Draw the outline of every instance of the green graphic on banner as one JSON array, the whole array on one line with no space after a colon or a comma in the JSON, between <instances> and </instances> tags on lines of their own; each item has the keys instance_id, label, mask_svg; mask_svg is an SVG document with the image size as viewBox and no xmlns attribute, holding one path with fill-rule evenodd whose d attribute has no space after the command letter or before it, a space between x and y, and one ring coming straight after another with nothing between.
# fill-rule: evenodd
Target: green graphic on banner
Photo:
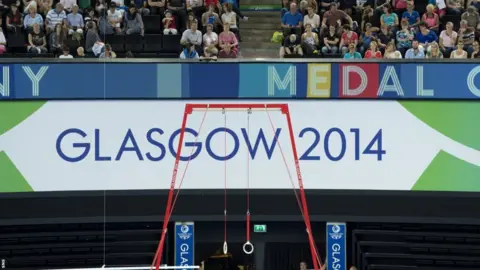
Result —
<instances>
[{"instance_id":1,"label":"green graphic on banner","mask_svg":"<svg viewBox=\"0 0 480 270\"><path fill-rule=\"evenodd\" d=\"M23 192L34 191L22 175L17 169L16 167L11 161L5 152L0 152L0 177L1 181L0 188L0 192Z\"/></svg>"}]
</instances>

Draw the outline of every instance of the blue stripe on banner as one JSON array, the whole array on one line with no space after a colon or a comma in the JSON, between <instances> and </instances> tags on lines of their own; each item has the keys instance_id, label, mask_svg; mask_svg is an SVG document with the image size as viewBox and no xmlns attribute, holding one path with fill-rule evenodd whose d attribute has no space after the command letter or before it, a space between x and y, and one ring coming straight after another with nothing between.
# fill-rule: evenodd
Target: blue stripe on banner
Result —
<instances>
[{"instance_id":1,"label":"blue stripe on banner","mask_svg":"<svg viewBox=\"0 0 480 270\"><path fill-rule=\"evenodd\" d=\"M175 225L175 266L194 266L194 262L195 254L194 256L195 247L194 226L194 222L176 222Z\"/></svg>"},{"instance_id":2,"label":"blue stripe on banner","mask_svg":"<svg viewBox=\"0 0 480 270\"><path fill-rule=\"evenodd\" d=\"M190 64L183 64L181 65L182 83L181 87L182 91L182 97L185 98L189 98L191 97L190 90Z\"/></svg>"},{"instance_id":3,"label":"blue stripe on banner","mask_svg":"<svg viewBox=\"0 0 480 270\"><path fill-rule=\"evenodd\" d=\"M156 97L161 98L182 98L182 64L156 64Z\"/></svg>"},{"instance_id":4,"label":"blue stripe on banner","mask_svg":"<svg viewBox=\"0 0 480 270\"><path fill-rule=\"evenodd\" d=\"M239 64L212 64L206 63L204 64L191 64L189 69L190 73L189 82L190 80L190 97L193 98L237 98L238 96L240 80L239 71Z\"/></svg>"},{"instance_id":5,"label":"blue stripe on banner","mask_svg":"<svg viewBox=\"0 0 480 270\"><path fill-rule=\"evenodd\" d=\"M327 269L332 270L347 270L347 262L346 258L347 254L346 247L346 223L332 223L328 222L326 227L327 241Z\"/></svg>"}]
</instances>

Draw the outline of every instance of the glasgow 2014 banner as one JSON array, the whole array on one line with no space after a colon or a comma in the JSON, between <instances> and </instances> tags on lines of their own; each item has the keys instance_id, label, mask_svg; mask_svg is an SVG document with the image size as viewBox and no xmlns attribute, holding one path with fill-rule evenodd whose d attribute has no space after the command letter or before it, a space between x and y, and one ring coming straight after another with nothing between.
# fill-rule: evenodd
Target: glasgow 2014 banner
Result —
<instances>
[{"instance_id":1,"label":"glasgow 2014 banner","mask_svg":"<svg viewBox=\"0 0 480 270\"><path fill-rule=\"evenodd\" d=\"M0 99L100 99L137 98L141 99L176 98L202 98L206 99L225 98L360 98L409 99L480 99L480 66L476 64L447 62L443 63L386 63L352 63L348 62L336 63L165 63L57 63L39 64L16 64L0 65Z\"/></svg>"},{"instance_id":2,"label":"glasgow 2014 banner","mask_svg":"<svg viewBox=\"0 0 480 270\"><path fill-rule=\"evenodd\" d=\"M344 100L340 101L329 100L320 102L288 101L294 137L305 189L476 191L480 191L480 127L477 123L480 112L480 102L385 101L379 102ZM6 101L0 104L0 192L90 190L169 189L186 101ZM209 111L194 111L188 118L178 173L179 179L183 178L183 189L223 189L226 180L228 189L244 189L249 175L251 189L290 189L289 172L295 177L295 165L286 116L279 111L223 111L213 109ZM223 103L239 104L238 99ZM204 104L215 101L197 101Z\"/></svg>"}]
</instances>

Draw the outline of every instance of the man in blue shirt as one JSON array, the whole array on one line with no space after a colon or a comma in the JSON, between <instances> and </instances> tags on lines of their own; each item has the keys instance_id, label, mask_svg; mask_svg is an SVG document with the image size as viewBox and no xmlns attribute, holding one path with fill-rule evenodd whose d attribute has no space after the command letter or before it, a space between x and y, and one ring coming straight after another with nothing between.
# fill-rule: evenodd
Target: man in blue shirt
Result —
<instances>
[{"instance_id":1,"label":"man in blue shirt","mask_svg":"<svg viewBox=\"0 0 480 270\"><path fill-rule=\"evenodd\" d=\"M407 5L407 9L402 15L402 20L404 19L408 21L410 27L413 27L417 25L420 21L420 16L418 12L414 10L414 6L413 2L409 2Z\"/></svg>"},{"instance_id":2,"label":"man in blue shirt","mask_svg":"<svg viewBox=\"0 0 480 270\"><path fill-rule=\"evenodd\" d=\"M412 43L412 48L408 49L405 55L405 59L421 59L425 58L425 54L423 48L421 48L420 49L418 40L413 40Z\"/></svg>"},{"instance_id":3,"label":"man in blue shirt","mask_svg":"<svg viewBox=\"0 0 480 270\"><path fill-rule=\"evenodd\" d=\"M301 32L303 20L303 15L297 11L297 7L296 3L291 3L290 6L290 12L285 13L282 19L282 26L284 34L284 37L288 37L291 34L296 34L297 36L301 36Z\"/></svg>"}]
</instances>

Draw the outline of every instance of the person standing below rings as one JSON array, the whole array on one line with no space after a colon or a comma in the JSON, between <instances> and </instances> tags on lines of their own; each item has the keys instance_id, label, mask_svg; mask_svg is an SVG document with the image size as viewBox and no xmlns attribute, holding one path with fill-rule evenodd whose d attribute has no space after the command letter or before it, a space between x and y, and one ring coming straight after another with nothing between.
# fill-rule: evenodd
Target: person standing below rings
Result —
<instances>
[{"instance_id":1,"label":"person standing below rings","mask_svg":"<svg viewBox=\"0 0 480 270\"><path fill-rule=\"evenodd\" d=\"M176 21L176 24L181 33L182 32L186 29L187 21L187 16L186 5L185 0L166 0L167 7L171 12Z\"/></svg>"}]
</instances>

